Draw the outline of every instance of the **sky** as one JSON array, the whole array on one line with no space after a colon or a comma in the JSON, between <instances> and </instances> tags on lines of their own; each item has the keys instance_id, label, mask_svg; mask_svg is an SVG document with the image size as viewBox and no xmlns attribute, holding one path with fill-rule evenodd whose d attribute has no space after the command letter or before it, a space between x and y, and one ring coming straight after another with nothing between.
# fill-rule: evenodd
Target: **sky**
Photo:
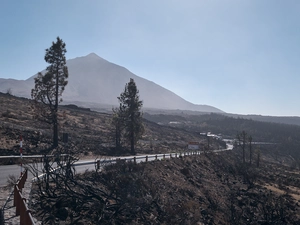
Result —
<instances>
[{"instance_id":1,"label":"sky","mask_svg":"<svg viewBox=\"0 0 300 225\"><path fill-rule=\"evenodd\" d=\"M53 0L49 1L33 0L20 1L14 0L0 0L0 78L9 78L24 80L43 70L47 65L44 59L45 51L58 36L66 43L67 59L88 55L92 52L105 59L128 69L135 74L158 84L172 91L183 98L195 104L207 104L218 108L228 113L282 116L300 116L300 0L150 0L83 0Z\"/></svg>"}]
</instances>

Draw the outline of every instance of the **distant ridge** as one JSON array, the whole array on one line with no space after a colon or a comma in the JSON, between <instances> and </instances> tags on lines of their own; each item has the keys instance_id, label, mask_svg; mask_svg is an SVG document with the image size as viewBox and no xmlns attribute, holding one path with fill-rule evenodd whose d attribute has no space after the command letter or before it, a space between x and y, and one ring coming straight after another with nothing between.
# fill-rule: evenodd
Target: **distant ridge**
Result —
<instances>
[{"instance_id":1,"label":"distant ridge","mask_svg":"<svg viewBox=\"0 0 300 225\"><path fill-rule=\"evenodd\" d=\"M67 60L67 64L69 71L68 85L63 95L64 102L70 104L75 103L84 106L87 104L103 104L113 106L118 105L118 101L117 98L124 89L126 83L128 83L130 78L134 79L140 92L140 99L143 100L144 107L148 108L172 110L187 110L205 112L221 113L224 111L208 105L198 105L190 103L174 93L153 82L140 77L134 74L127 69L123 67L110 62L100 57L96 53L91 53L85 56ZM30 94L31 90L34 86L34 78L37 74L24 81L21 80L7 79L0 78L0 91L5 93L10 89L13 95L30 98Z\"/></svg>"}]
</instances>

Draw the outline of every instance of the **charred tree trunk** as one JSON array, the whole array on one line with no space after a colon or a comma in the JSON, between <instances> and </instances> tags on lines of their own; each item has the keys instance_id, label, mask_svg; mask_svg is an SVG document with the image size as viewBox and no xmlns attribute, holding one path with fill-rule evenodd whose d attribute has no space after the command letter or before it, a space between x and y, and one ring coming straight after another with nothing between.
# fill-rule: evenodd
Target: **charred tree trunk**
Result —
<instances>
[{"instance_id":1,"label":"charred tree trunk","mask_svg":"<svg viewBox=\"0 0 300 225\"><path fill-rule=\"evenodd\" d=\"M250 136L249 139L249 145L250 157L249 155L250 159L250 165L252 165L252 136Z\"/></svg>"}]
</instances>

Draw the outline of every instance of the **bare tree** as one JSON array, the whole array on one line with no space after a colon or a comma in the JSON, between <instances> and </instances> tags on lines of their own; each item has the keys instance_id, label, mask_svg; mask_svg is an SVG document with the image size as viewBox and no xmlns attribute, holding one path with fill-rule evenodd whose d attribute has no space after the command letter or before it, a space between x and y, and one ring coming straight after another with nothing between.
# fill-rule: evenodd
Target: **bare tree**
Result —
<instances>
[{"instance_id":1,"label":"bare tree","mask_svg":"<svg viewBox=\"0 0 300 225\"><path fill-rule=\"evenodd\" d=\"M249 155L250 159L250 162L249 162L251 166L252 162L252 136L250 135L248 139L249 143L249 149L250 157Z\"/></svg>"},{"instance_id":2,"label":"bare tree","mask_svg":"<svg viewBox=\"0 0 300 225\"><path fill-rule=\"evenodd\" d=\"M247 133L244 131L243 131L237 135L237 137L239 144L242 148L243 158L243 163L245 163L245 150L247 142Z\"/></svg>"},{"instance_id":3,"label":"bare tree","mask_svg":"<svg viewBox=\"0 0 300 225\"><path fill-rule=\"evenodd\" d=\"M260 163L260 151L258 148L257 153L257 159L256 163L257 165L255 166L259 167Z\"/></svg>"}]
</instances>

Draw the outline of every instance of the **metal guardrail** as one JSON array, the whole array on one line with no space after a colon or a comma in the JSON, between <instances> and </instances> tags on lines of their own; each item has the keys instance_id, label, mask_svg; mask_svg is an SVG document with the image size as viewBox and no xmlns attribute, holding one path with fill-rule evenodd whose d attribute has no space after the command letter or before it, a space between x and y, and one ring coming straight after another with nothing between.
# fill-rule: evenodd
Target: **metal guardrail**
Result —
<instances>
[{"instance_id":1,"label":"metal guardrail","mask_svg":"<svg viewBox=\"0 0 300 225\"><path fill-rule=\"evenodd\" d=\"M100 164L111 163L115 163L119 160L132 161L136 163L137 160L145 161L146 162L150 161L156 160L161 159L183 157L181 156L198 155L205 153L202 151L185 151L187 152L173 153L161 154L151 155L137 156L123 157L119 157L111 159L107 159L90 161L75 163L74 166L79 166L84 165L95 164L97 167L97 169L100 169ZM221 149L217 150L212 150L207 152L209 152L216 153L224 151L231 150L232 149Z\"/></svg>"},{"instance_id":2,"label":"metal guardrail","mask_svg":"<svg viewBox=\"0 0 300 225\"><path fill-rule=\"evenodd\" d=\"M22 155L22 158L43 158L45 157L45 155ZM9 156L0 156L0 159L7 159L16 158L20 158L20 155L11 155ZM56 157L56 155L46 155L46 158L47 157ZM62 154L59 156L66 156L69 154Z\"/></svg>"},{"instance_id":3,"label":"metal guardrail","mask_svg":"<svg viewBox=\"0 0 300 225\"><path fill-rule=\"evenodd\" d=\"M20 225L35 225L35 223L31 214L31 212L28 207L26 203L26 199L23 197L22 192L22 187L23 189L27 178L28 170L26 169L21 175L14 187L14 205L16 208L16 216L20 216Z\"/></svg>"},{"instance_id":4,"label":"metal guardrail","mask_svg":"<svg viewBox=\"0 0 300 225\"><path fill-rule=\"evenodd\" d=\"M4 208L3 206L0 210L0 225L4 225Z\"/></svg>"},{"instance_id":5,"label":"metal guardrail","mask_svg":"<svg viewBox=\"0 0 300 225\"><path fill-rule=\"evenodd\" d=\"M134 161L132 162L136 163L138 159L141 162L145 162L162 159L171 158L175 157L174 158L192 155L199 155L205 152L201 151L185 151L185 152L161 154L137 156L118 157L109 159L107 159L86 161L82 162L78 162L73 164L74 167L79 166L90 165L94 165L96 169L100 169L102 163L103 166L104 165L108 163L112 164L117 162L119 160L130 161ZM31 182L35 182L39 179L45 177L45 172L44 174L40 174L38 177L34 177ZM232 149L220 149L218 150L211 150L207 152L216 152L214 153L230 150ZM61 169L61 167L58 167L53 169L49 172L54 172L57 170Z\"/></svg>"}]
</instances>

